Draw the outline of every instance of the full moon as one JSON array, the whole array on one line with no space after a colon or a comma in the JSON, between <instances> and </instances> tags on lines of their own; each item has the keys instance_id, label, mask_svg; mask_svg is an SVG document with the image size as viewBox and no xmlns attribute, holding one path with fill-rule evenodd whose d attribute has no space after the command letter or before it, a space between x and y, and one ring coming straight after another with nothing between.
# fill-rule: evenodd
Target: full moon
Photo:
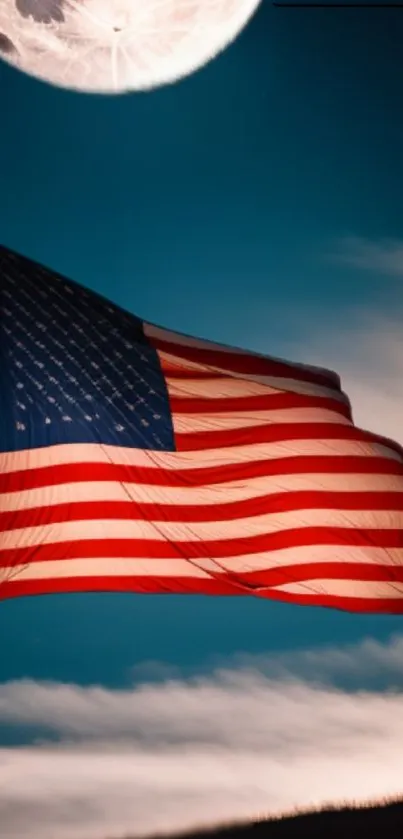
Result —
<instances>
[{"instance_id":1,"label":"full moon","mask_svg":"<svg viewBox=\"0 0 403 839\"><path fill-rule=\"evenodd\" d=\"M259 5L260 0L0 0L0 55L9 63L27 73L57 86L89 92L110 93L149 89L178 80L203 66L235 39Z\"/></svg>"}]
</instances>

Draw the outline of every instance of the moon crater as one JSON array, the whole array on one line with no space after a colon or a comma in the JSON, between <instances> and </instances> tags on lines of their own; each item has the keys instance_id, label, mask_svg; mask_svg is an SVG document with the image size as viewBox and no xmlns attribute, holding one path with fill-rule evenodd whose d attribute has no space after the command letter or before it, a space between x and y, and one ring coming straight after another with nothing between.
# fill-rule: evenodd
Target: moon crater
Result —
<instances>
[{"instance_id":1,"label":"moon crater","mask_svg":"<svg viewBox=\"0 0 403 839\"><path fill-rule=\"evenodd\" d=\"M16 48L9 37L0 31L0 53L6 55L10 55L16 52Z\"/></svg>"},{"instance_id":2,"label":"moon crater","mask_svg":"<svg viewBox=\"0 0 403 839\"><path fill-rule=\"evenodd\" d=\"M0 0L0 52L3 57L22 71L61 87L89 92L114 93L135 90L145 90L175 81L188 75L204 65L235 39L259 5L260 0Z\"/></svg>"},{"instance_id":3,"label":"moon crater","mask_svg":"<svg viewBox=\"0 0 403 839\"><path fill-rule=\"evenodd\" d=\"M31 17L35 22L48 23L55 21L60 23L64 21L64 16L62 8L64 4L64 0L15 0L16 9L23 17L27 18Z\"/></svg>"}]
</instances>

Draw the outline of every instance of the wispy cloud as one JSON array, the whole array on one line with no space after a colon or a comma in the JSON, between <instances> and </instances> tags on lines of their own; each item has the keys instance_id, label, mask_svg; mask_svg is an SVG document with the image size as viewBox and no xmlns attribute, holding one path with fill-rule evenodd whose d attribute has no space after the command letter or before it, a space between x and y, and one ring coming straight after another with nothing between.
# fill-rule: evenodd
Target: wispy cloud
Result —
<instances>
[{"instance_id":1,"label":"wispy cloud","mask_svg":"<svg viewBox=\"0 0 403 839\"><path fill-rule=\"evenodd\" d=\"M338 245L332 256L339 261L358 268L374 271L387 275L399 276L403 276L403 241L396 239L387 239L373 240L365 238L352 236L339 239Z\"/></svg>"},{"instance_id":2,"label":"wispy cloud","mask_svg":"<svg viewBox=\"0 0 403 839\"><path fill-rule=\"evenodd\" d=\"M310 651L281 657L239 661L202 678L190 680L176 679L122 691L62 684L41 684L30 681L13 682L0 687L0 724L32 726L59 738L59 743L44 742L25 747L0 750L2 831L10 839L87 839L181 829L200 824L264 814L336 799L359 799L400 793L403 770L403 694L368 691L344 691L332 685L332 671L367 674L386 667L398 683L403 680L403 639L397 638L383 646L371 640L345 650Z\"/></svg>"},{"instance_id":3,"label":"wispy cloud","mask_svg":"<svg viewBox=\"0 0 403 839\"><path fill-rule=\"evenodd\" d=\"M343 390L348 394L352 405L354 421L356 425L394 439L403 445L403 388L403 338L400 318L365 307L350 306L335 317L333 312L323 309L312 324L312 316L300 317L293 339L284 344L286 357L330 368L338 372L341 377Z\"/></svg>"}]
</instances>

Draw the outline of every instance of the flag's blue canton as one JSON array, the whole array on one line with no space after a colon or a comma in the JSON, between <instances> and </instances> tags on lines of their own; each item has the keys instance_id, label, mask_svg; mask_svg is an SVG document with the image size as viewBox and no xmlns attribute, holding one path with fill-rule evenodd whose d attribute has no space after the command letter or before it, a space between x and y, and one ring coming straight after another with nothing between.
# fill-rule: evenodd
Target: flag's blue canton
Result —
<instances>
[{"instance_id":1,"label":"flag's blue canton","mask_svg":"<svg viewBox=\"0 0 403 839\"><path fill-rule=\"evenodd\" d=\"M157 450L174 450L174 437L167 389L157 354L144 335L142 322L95 294L50 272L38 265L0 248L0 450L4 452L65 443L98 443Z\"/></svg>"}]
</instances>

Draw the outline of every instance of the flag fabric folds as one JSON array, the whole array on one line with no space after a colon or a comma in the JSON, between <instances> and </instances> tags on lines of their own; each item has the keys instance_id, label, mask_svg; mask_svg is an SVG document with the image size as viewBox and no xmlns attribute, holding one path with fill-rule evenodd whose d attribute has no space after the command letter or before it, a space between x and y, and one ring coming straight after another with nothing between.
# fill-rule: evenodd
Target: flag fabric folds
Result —
<instances>
[{"instance_id":1,"label":"flag fabric folds","mask_svg":"<svg viewBox=\"0 0 403 839\"><path fill-rule=\"evenodd\" d=\"M0 598L58 592L107 591L244 595L365 612L403 612L403 454L399 444L354 426L349 402L335 373L191 338L145 323L104 298L5 248L0 248Z\"/></svg>"}]
</instances>

